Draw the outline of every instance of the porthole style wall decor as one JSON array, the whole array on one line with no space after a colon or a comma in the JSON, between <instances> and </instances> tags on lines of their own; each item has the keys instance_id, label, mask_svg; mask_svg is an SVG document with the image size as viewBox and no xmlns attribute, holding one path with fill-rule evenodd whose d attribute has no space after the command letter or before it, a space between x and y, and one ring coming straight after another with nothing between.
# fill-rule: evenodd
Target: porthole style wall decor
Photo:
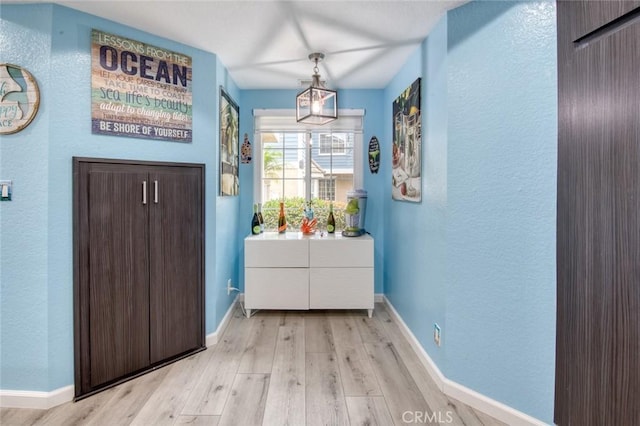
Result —
<instances>
[{"instance_id":1,"label":"porthole style wall decor","mask_svg":"<svg viewBox=\"0 0 640 426\"><path fill-rule=\"evenodd\" d=\"M3 63L0 66L0 135L12 134L21 131L29 125L36 115L39 107L40 96L37 82L31 73L20 66Z\"/></svg>"}]
</instances>

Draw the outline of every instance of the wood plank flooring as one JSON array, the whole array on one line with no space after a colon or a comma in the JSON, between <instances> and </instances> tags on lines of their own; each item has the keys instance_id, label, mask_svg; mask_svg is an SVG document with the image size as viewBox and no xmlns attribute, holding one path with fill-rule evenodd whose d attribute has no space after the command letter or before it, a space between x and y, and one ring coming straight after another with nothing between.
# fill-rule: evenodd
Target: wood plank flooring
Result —
<instances>
[{"instance_id":1,"label":"wood plank flooring","mask_svg":"<svg viewBox=\"0 0 640 426\"><path fill-rule=\"evenodd\" d=\"M260 311L247 320L237 308L218 344L190 357L75 403L67 403L48 410L0 409L0 425L5 426L42 425L50 426L95 425L184 425L283 426L402 425L414 419L414 424L438 424L503 426L500 422L441 393L382 304L377 304L372 318L368 318L366 311Z\"/></svg>"}]
</instances>

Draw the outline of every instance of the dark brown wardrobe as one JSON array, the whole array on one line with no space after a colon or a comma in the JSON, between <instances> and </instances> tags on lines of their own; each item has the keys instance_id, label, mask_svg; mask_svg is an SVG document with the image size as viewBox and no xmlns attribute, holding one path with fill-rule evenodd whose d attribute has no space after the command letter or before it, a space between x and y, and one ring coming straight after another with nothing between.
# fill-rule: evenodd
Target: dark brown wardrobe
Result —
<instances>
[{"instance_id":1,"label":"dark brown wardrobe","mask_svg":"<svg viewBox=\"0 0 640 426\"><path fill-rule=\"evenodd\" d=\"M74 199L74 281L75 387L77 399L155 367L203 349L205 345L204 324L204 164L165 163L73 158Z\"/></svg>"},{"instance_id":2,"label":"dark brown wardrobe","mask_svg":"<svg viewBox=\"0 0 640 426\"><path fill-rule=\"evenodd\" d=\"M558 73L559 101L557 259L557 334L556 355L555 422L561 426L640 425L640 1L602 1L566 0L557 2L558 32Z\"/></svg>"}]
</instances>

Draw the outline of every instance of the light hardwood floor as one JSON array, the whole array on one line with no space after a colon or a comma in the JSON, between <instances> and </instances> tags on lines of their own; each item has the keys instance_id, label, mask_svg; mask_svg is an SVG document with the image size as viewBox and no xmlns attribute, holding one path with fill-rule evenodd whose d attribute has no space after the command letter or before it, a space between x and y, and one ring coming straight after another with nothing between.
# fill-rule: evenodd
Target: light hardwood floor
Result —
<instances>
[{"instance_id":1,"label":"light hardwood floor","mask_svg":"<svg viewBox=\"0 0 640 426\"><path fill-rule=\"evenodd\" d=\"M363 311L260 311L247 320L237 307L219 343L207 350L75 403L67 403L48 410L0 409L1 426L18 425L213 425L253 426L352 425L378 425L385 426L409 424L496 425L502 423L441 393L382 304L377 304L372 319Z\"/></svg>"}]
</instances>

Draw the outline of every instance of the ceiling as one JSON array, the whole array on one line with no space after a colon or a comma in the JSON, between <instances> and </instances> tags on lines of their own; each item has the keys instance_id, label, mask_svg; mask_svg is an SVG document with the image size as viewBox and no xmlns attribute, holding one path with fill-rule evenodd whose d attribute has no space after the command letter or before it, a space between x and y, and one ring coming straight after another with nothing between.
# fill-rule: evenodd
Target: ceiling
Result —
<instances>
[{"instance_id":1,"label":"ceiling","mask_svg":"<svg viewBox=\"0 0 640 426\"><path fill-rule=\"evenodd\" d=\"M446 11L462 4L464 0L452 1L420 0L352 1L280 1L266 0L256 1L166 0L144 1L100 0L68 1L53 2L117 22L209 52L216 53L240 89L298 89L309 85L314 64L307 57L312 52L322 52L327 56L319 66L321 76L329 88L384 88Z\"/></svg>"}]
</instances>

